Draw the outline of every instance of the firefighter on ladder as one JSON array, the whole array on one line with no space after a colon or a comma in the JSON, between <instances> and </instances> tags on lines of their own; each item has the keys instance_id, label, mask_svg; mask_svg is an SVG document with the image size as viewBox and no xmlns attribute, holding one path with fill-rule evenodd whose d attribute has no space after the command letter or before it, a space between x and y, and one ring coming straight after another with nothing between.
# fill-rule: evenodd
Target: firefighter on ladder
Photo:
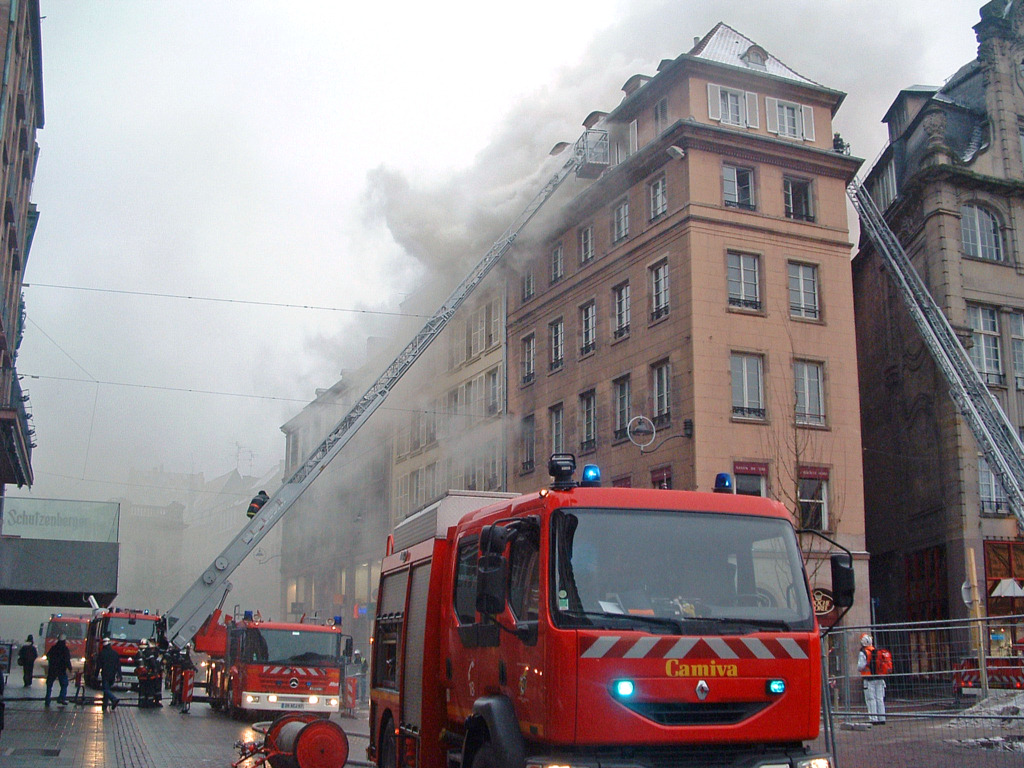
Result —
<instances>
[{"instance_id":1,"label":"firefighter on ladder","mask_svg":"<svg viewBox=\"0 0 1024 768\"><path fill-rule=\"evenodd\" d=\"M865 633L860 636L861 649L858 656L857 669L863 677L865 698L870 722L874 724L885 724L885 693L886 683L884 677L878 674L875 666L876 652L871 634Z\"/></svg>"}]
</instances>

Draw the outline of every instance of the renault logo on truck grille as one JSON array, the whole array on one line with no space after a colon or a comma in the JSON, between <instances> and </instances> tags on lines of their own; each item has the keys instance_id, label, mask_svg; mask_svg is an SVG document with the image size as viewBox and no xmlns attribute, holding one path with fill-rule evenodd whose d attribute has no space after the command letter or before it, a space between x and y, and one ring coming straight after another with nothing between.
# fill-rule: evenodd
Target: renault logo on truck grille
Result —
<instances>
[{"instance_id":1,"label":"renault logo on truck grille","mask_svg":"<svg viewBox=\"0 0 1024 768\"><path fill-rule=\"evenodd\" d=\"M705 680L700 680L697 685L695 690L697 696L699 700L704 701L707 697L710 691L709 686Z\"/></svg>"}]
</instances>

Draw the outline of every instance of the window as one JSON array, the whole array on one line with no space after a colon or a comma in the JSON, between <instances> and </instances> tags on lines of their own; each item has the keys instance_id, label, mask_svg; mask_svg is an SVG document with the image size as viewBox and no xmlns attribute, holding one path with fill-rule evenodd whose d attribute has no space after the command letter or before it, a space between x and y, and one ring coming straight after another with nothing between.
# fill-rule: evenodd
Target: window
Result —
<instances>
[{"instance_id":1,"label":"window","mask_svg":"<svg viewBox=\"0 0 1024 768\"><path fill-rule=\"evenodd\" d=\"M969 324L972 330L972 345L970 351L970 357L976 369L987 384L1001 385L1005 384L1001 363L998 316L997 309L968 304L967 311Z\"/></svg>"},{"instance_id":2,"label":"window","mask_svg":"<svg viewBox=\"0 0 1024 768\"><path fill-rule=\"evenodd\" d=\"M768 132L787 138L814 141L815 136L813 114L813 109L809 106L783 101L774 98L766 97L766 122Z\"/></svg>"},{"instance_id":3,"label":"window","mask_svg":"<svg viewBox=\"0 0 1024 768\"><path fill-rule=\"evenodd\" d=\"M667 190L665 177L662 176L650 183L649 188L650 212L650 219L653 220L663 215L667 212Z\"/></svg>"},{"instance_id":4,"label":"window","mask_svg":"<svg viewBox=\"0 0 1024 768\"><path fill-rule=\"evenodd\" d=\"M486 414L489 416L499 414L503 409L503 377L499 368L496 367L488 371L485 375L486 401Z\"/></svg>"},{"instance_id":5,"label":"window","mask_svg":"<svg viewBox=\"0 0 1024 768\"><path fill-rule=\"evenodd\" d=\"M630 328L630 287L628 282L618 285L613 288L614 315L614 328L613 335L616 340L628 335Z\"/></svg>"},{"instance_id":6,"label":"window","mask_svg":"<svg viewBox=\"0 0 1024 768\"><path fill-rule=\"evenodd\" d=\"M665 360L654 364L651 369L652 379L652 396L653 410L652 421L656 427L665 427L671 423L671 383L669 362Z\"/></svg>"},{"instance_id":7,"label":"window","mask_svg":"<svg viewBox=\"0 0 1024 768\"><path fill-rule=\"evenodd\" d=\"M560 242L552 251L551 255L550 272L550 282L553 284L559 281L564 275L564 268L563 249Z\"/></svg>"},{"instance_id":8,"label":"window","mask_svg":"<svg viewBox=\"0 0 1024 768\"><path fill-rule=\"evenodd\" d=\"M788 262L790 317L816 320L820 318L818 288L817 265Z\"/></svg>"},{"instance_id":9,"label":"window","mask_svg":"<svg viewBox=\"0 0 1024 768\"><path fill-rule=\"evenodd\" d=\"M823 366L820 362L794 361L795 399L796 403L795 416L797 424L820 426L825 425L825 418L823 388Z\"/></svg>"},{"instance_id":10,"label":"window","mask_svg":"<svg viewBox=\"0 0 1024 768\"><path fill-rule=\"evenodd\" d=\"M1010 320L1010 328L1015 382L1017 390L1024 390L1024 314L1018 313L1013 313L1009 316Z\"/></svg>"},{"instance_id":11,"label":"window","mask_svg":"<svg viewBox=\"0 0 1024 768\"><path fill-rule=\"evenodd\" d=\"M581 345L580 350L580 355L586 355L594 351L596 344L596 304L593 300L581 306L580 311Z\"/></svg>"},{"instance_id":12,"label":"window","mask_svg":"<svg viewBox=\"0 0 1024 768\"><path fill-rule=\"evenodd\" d=\"M513 538L509 554L509 573L508 598L509 606L518 621L522 622L538 620L540 595L539 586L539 536L525 535L518 535Z\"/></svg>"},{"instance_id":13,"label":"window","mask_svg":"<svg viewBox=\"0 0 1024 768\"><path fill-rule=\"evenodd\" d=\"M652 488L661 489L672 489L672 473L670 465L664 467L656 468L651 471Z\"/></svg>"},{"instance_id":14,"label":"window","mask_svg":"<svg viewBox=\"0 0 1024 768\"><path fill-rule=\"evenodd\" d=\"M529 384L534 380L535 376L536 346L536 340L534 334L531 334L522 340L522 380L523 384Z\"/></svg>"},{"instance_id":15,"label":"window","mask_svg":"<svg viewBox=\"0 0 1024 768\"><path fill-rule=\"evenodd\" d=\"M787 218L813 222L814 218L812 209L811 188L811 181L788 177L784 177L783 182L785 213Z\"/></svg>"},{"instance_id":16,"label":"window","mask_svg":"<svg viewBox=\"0 0 1024 768\"><path fill-rule=\"evenodd\" d=\"M669 311L669 277L667 260L664 260L649 268L651 289L651 322L668 315Z\"/></svg>"},{"instance_id":17,"label":"window","mask_svg":"<svg viewBox=\"0 0 1024 768\"><path fill-rule=\"evenodd\" d=\"M978 460L979 482L979 495L981 511L989 513L1010 513L1006 495L997 476L992 471L984 456L979 456Z\"/></svg>"},{"instance_id":18,"label":"window","mask_svg":"<svg viewBox=\"0 0 1024 768\"><path fill-rule=\"evenodd\" d=\"M728 288L728 300L729 306L745 309L760 310L761 306L759 291L759 258L755 255L730 252L727 254L728 274L727 278Z\"/></svg>"},{"instance_id":19,"label":"window","mask_svg":"<svg viewBox=\"0 0 1024 768\"><path fill-rule=\"evenodd\" d=\"M473 624L476 619L475 605L477 574L477 563L479 552L479 541L474 535L472 538L465 538L458 544L455 580L455 592L454 596L455 612L460 624ZM404 610L405 600L400 603L396 604L396 613Z\"/></svg>"},{"instance_id":20,"label":"window","mask_svg":"<svg viewBox=\"0 0 1024 768\"><path fill-rule=\"evenodd\" d=\"M562 367L564 360L564 321L560 318L549 324L549 345L550 351L549 366L549 370L554 371Z\"/></svg>"},{"instance_id":21,"label":"window","mask_svg":"<svg viewBox=\"0 0 1024 768\"><path fill-rule=\"evenodd\" d=\"M628 237L629 231L629 204L628 197L618 202L613 208L612 231L612 239L615 244Z\"/></svg>"},{"instance_id":22,"label":"window","mask_svg":"<svg viewBox=\"0 0 1024 768\"><path fill-rule=\"evenodd\" d=\"M748 168L744 168L731 165L723 165L723 189L724 205L731 207L737 207L751 210L755 210L753 179L753 171Z\"/></svg>"},{"instance_id":23,"label":"window","mask_svg":"<svg viewBox=\"0 0 1024 768\"><path fill-rule=\"evenodd\" d=\"M632 155L636 153L639 145L638 140L638 136L639 132L638 127L638 121L635 119L629 123L628 148L628 155Z\"/></svg>"},{"instance_id":24,"label":"window","mask_svg":"<svg viewBox=\"0 0 1024 768\"><path fill-rule=\"evenodd\" d=\"M734 492L738 495L745 495L762 497L766 497L766 476L762 474L742 473L738 471L734 473Z\"/></svg>"},{"instance_id":25,"label":"window","mask_svg":"<svg viewBox=\"0 0 1024 768\"><path fill-rule=\"evenodd\" d=\"M732 416L736 418L763 420L765 416L763 393L763 361L760 355L733 353L731 357Z\"/></svg>"},{"instance_id":26,"label":"window","mask_svg":"<svg viewBox=\"0 0 1024 768\"><path fill-rule=\"evenodd\" d=\"M522 275L522 289L521 293L523 301L527 301L533 297L535 293L535 289L534 278L532 272L528 272Z\"/></svg>"},{"instance_id":27,"label":"window","mask_svg":"<svg viewBox=\"0 0 1024 768\"><path fill-rule=\"evenodd\" d=\"M654 119L655 135L658 136L668 127L668 103L667 99L663 98L656 103L654 107Z\"/></svg>"},{"instance_id":28,"label":"window","mask_svg":"<svg viewBox=\"0 0 1024 768\"><path fill-rule=\"evenodd\" d=\"M872 182L871 189L871 196L876 204L880 211L884 211L896 198L897 188L895 174L895 165L893 160L888 160L881 171Z\"/></svg>"},{"instance_id":29,"label":"window","mask_svg":"<svg viewBox=\"0 0 1024 768\"><path fill-rule=\"evenodd\" d=\"M550 444L551 454L564 452L564 406L560 403L549 408L549 424Z\"/></svg>"},{"instance_id":30,"label":"window","mask_svg":"<svg viewBox=\"0 0 1024 768\"><path fill-rule=\"evenodd\" d=\"M963 248L965 255L970 257L999 262L1004 260L999 222L995 215L986 209L973 205L963 205L961 209L961 229Z\"/></svg>"},{"instance_id":31,"label":"window","mask_svg":"<svg viewBox=\"0 0 1024 768\"><path fill-rule=\"evenodd\" d=\"M709 119L719 122L724 125L756 128L759 124L758 97L756 93L740 91L708 83L708 107Z\"/></svg>"},{"instance_id":32,"label":"window","mask_svg":"<svg viewBox=\"0 0 1024 768\"><path fill-rule=\"evenodd\" d=\"M590 390L580 395L580 418L581 428L580 433L581 437L580 448L580 453L587 453L596 450L597 420L596 397L594 390Z\"/></svg>"},{"instance_id":33,"label":"window","mask_svg":"<svg viewBox=\"0 0 1024 768\"><path fill-rule=\"evenodd\" d=\"M828 515L828 483L829 473L827 468L800 466L798 470L798 502L800 509L800 528L825 531L829 529L830 522Z\"/></svg>"},{"instance_id":34,"label":"window","mask_svg":"<svg viewBox=\"0 0 1024 768\"><path fill-rule=\"evenodd\" d=\"M615 415L615 425L614 436L616 440L626 439L627 435L627 428L631 418L630 395L631 390L630 377L626 375L613 381L613 407Z\"/></svg>"},{"instance_id":35,"label":"window","mask_svg":"<svg viewBox=\"0 0 1024 768\"><path fill-rule=\"evenodd\" d=\"M579 229L579 253L580 263L584 264L592 260L595 254L594 247L593 226L586 226Z\"/></svg>"},{"instance_id":36,"label":"window","mask_svg":"<svg viewBox=\"0 0 1024 768\"><path fill-rule=\"evenodd\" d=\"M534 470L535 464L535 418L531 415L523 418L521 424L521 438L520 453L522 462L521 465L521 472L525 474Z\"/></svg>"}]
</instances>

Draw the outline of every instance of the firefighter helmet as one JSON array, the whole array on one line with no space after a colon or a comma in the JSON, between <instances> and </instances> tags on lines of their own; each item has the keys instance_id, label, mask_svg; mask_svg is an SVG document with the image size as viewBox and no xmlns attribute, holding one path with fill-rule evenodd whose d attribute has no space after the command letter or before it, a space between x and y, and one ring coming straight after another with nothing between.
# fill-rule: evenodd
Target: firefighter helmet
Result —
<instances>
[{"instance_id":1,"label":"firefighter helmet","mask_svg":"<svg viewBox=\"0 0 1024 768\"><path fill-rule=\"evenodd\" d=\"M860 642L861 646L866 647L872 645L872 639L871 634L865 633L860 636Z\"/></svg>"}]
</instances>

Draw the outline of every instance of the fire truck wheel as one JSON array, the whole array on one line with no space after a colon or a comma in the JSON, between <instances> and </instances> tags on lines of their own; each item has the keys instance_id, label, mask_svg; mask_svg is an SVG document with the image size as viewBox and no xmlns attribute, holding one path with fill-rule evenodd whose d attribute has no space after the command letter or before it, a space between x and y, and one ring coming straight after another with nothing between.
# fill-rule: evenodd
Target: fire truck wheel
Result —
<instances>
[{"instance_id":1,"label":"fire truck wheel","mask_svg":"<svg viewBox=\"0 0 1024 768\"><path fill-rule=\"evenodd\" d=\"M386 718L383 722L378 764L379 768L397 768L397 751L394 733L394 728L390 718Z\"/></svg>"},{"instance_id":2,"label":"fire truck wheel","mask_svg":"<svg viewBox=\"0 0 1024 768\"><path fill-rule=\"evenodd\" d=\"M470 768L499 768L499 762L494 748L490 742L484 742L473 756Z\"/></svg>"}]
</instances>

